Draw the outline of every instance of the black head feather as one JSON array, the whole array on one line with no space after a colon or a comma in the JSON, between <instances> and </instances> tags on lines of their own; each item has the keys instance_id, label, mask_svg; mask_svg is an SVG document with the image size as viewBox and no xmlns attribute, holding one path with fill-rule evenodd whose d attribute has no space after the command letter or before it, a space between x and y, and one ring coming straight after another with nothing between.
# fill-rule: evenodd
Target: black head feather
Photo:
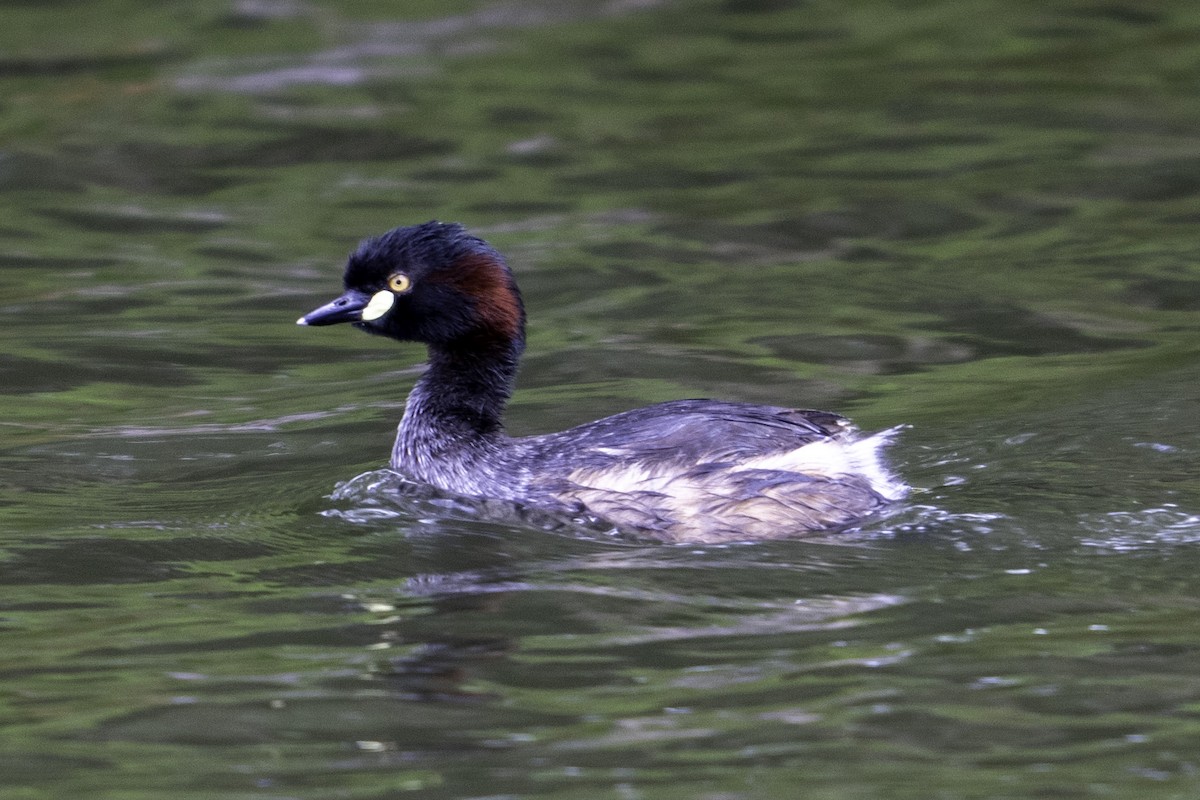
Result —
<instances>
[{"instance_id":1,"label":"black head feather","mask_svg":"<svg viewBox=\"0 0 1200 800\"><path fill-rule=\"evenodd\" d=\"M397 294L393 308L375 320L355 321L355 326L372 333L435 345L470 344L483 340L503 340L520 347L524 337L524 309L512 275L500 253L458 224L433 221L419 225L400 227L362 242L349 258L344 277L345 290L368 296L387 290L389 278L401 272L411 280L411 290Z\"/></svg>"}]
</instances>

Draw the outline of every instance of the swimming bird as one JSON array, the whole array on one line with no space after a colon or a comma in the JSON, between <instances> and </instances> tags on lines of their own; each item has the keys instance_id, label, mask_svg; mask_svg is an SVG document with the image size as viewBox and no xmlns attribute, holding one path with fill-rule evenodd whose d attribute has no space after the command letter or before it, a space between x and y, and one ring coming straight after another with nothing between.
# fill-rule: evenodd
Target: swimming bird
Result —
<instances>
[{"instance_id":1,"label":"swimming bird","mask_svg":"<svg viewBox=\"0 0 1200 800\"><path fill-rule=\"evenodd\" d=\"M313 326L347 323L369 333L427 345L429 366L409 393L389 466L407 478L452 494L507 501L527 507L597 519L633 533L678 542L723 542L787 537L848 526L904 495L907 488L889 473L879 453L895 431L861 436L845 418L829 412L710 400L677 400L631 410L559 432L523 437L508 437L502 421L525 345L525 309L512 273L499 252L459 224L432 222L395 229L364 241L348 258L342 295L298 319L298 325Z\"/></svg>"}]
</instances>

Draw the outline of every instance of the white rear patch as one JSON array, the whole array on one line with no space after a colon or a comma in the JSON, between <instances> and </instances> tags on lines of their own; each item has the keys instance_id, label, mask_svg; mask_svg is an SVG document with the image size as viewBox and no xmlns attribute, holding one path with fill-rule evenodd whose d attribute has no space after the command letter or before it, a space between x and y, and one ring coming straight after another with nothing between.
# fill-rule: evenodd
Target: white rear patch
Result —
<instances>
[{"instance_id":1,"label":"white rear patch","mask_svg":"<svg viewBox=\"0 0 1200 800\"><path fill-rule=\"evenodd\" d=\"M395 295L390 291L386 290L382 290L373 295L371 299L360 315L363 321L371 321L380 318L390 310L395 301Z\"/></svg>"},{"instance_id":2,"label":"white rear patch","mask_svg":"<svg viewBox=\"0 0 1200 800\"><path fill-rule=\"evenodd\" d=\"M862 475L876 493L888 500L895 500L907 495L908 487L892 478L880 460L881 451L901 428L892 428L861 439L847 441L841 438L816 441L793 450L750 459L730 468L731 472L758 469L786 471L832 478L853 475Z\"/></svg>"},{"instance_id":3,"label":"white rear patch","mask_svg":"<svg viewBox=\"0 0 1200 800\"><path fill-rule=\"evenodd\" d=\"M765 470L791 472L832 479L854 476L865 478L873 491L887 501L900 499L908 493L908 487L891 476L882 462L881 451L902 428L896 427L864 438L847 440L842 438L817 441L786 452L775 453L745 460L728 468L729 473L751 470ZM686 471L671 465L659 465L649 468L641 464L634 463L607 469L580 469L567 476L584 493L593 492L622 494L644 492L659 493L672 499L668 502L682 510L693 508L719 485L721 479L715 475L687 478Z\"/></svg>"}]
</instances>

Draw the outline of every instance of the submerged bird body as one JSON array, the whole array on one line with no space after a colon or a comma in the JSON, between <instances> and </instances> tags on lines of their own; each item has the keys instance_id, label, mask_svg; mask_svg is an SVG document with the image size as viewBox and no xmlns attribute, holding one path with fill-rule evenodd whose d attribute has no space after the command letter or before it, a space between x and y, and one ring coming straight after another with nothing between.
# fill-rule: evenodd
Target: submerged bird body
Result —
<instances>
[{"instance_id":1,"label":"submerged bird body","mask_svg":"<svg viewBox=\"0 0 1200 800\"><path fill-rule=\"evenodd\" d=\"M344 295L298 320L304 326L349 322L366 331L428 345L431 364L409 395L392 454L391 467L408 478L456 494L505 500L528 506L597 517L624 528L675 541L730 541L790 536L847 525L904 494L905 487L889 476L878 456L890 433L859 438L846 419L830 413L705 400L674 401L632 410L557 433L515 438L505 435L502 418L524 346L524 309L512 275L499 253L457 225L433 222L397 229L363 243L347 262Z\"/></svg>"}]
</instances>

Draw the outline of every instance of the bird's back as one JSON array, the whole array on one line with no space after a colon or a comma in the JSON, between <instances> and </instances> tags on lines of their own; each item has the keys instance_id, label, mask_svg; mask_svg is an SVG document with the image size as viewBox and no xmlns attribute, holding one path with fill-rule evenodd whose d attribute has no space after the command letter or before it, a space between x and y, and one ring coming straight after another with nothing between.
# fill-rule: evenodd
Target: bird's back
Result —
<instances>
[{"instance_id":1,"label":"bird's back","mask_svg":"<svg viewBox=\"0 0 1200 800\"><path fill-rule=\"evenodd\" d=\"M903 487L888 476L877 455L891 434L860 438L846 419L832 413L712 401L688 400L660 404L612 416L559 433L526 439L543 467L535 472L530 492L629 528L670 540L710 542L786 537L805 531L834 528L852 522L903 493Z\"/></svg>"}]
</instances>

